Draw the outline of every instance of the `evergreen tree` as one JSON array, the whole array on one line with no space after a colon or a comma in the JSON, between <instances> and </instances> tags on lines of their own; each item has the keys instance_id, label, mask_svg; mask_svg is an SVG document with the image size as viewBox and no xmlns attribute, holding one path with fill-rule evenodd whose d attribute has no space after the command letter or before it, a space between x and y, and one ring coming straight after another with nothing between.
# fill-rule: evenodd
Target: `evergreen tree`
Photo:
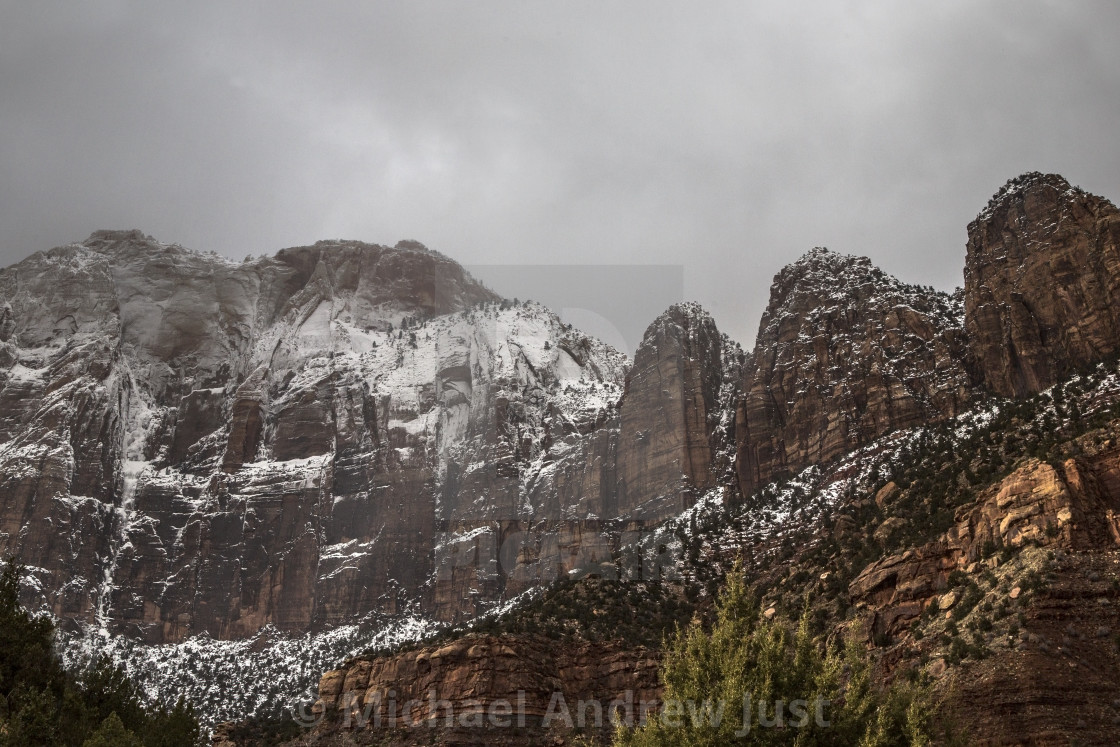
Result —
<instances>
[{"instance_id":1,"label":"evergreen tree","mask_svg":"<svg viewBox=\"0 0 1120 747\"><path fill-rule=\"evenodd\" d=\"M200 738L200 725L193 707L181 696L175 706L169 711L161 708L151 720L146 733L145 742L146 747L179 747L196 744Z\"/></svg>"},{"instance_id":2,"label":"evergreen tree","mask_svg":"<svg viewBox=\"0 0 1120 747\"><path fill-rule=\"evenodd\" d=\"M58 733L54 695L47 689L37 690L21 684L12 692L8 694L9 714L8 718L0 727L0 747L54 747L58 742Z\"/></svg>"},{"instance_id":3,"label":"evergreen tree","mask_svg":"<svg viewBox=\"0 0 1120 747\"><path fill-rule=\"evenodd\" d=\"M77 672L65 670L53 648L54 625L48 615L32 616L19 602L20 581L26 569L9 558L0 569L0 747L79 747L109 745L128 747L192 747L199 741L200 727L192 708L181 699L170 711L150 704L121 668L102 655Z\"/></svg>"},{"instance_id":4,"label":"evergreen tree","mask_svg":"<svg viewBox=\"0 0 1120 747\"><path fill-rule=\"evenodd\" d=\"M645 725L619 731L617 743L620 747L720 747L733 744L772 745L824 745L874 747L927 745L928 715L917 692L899 687L881 693L874 685L866 655L854 645L825 653L811 635L808 608L793 634L782 621L765 619L742 579L741 568L737 565L718 601L715 621L709 632L696 623L678 633L666 653L661 672L665 701L683 705L650 718Z\"/></svg>"},{"instance_id":5,"label":"evergreen tree","mask_svg":"<svg viewBox=\"0 0 1120 747\"><path fill-rule=\"evenodd\" d=\"M104 720L96 731L84 742L82 747L144 747L143 743L138 739L134 733L126 729L117 714L113 712Z\"/></svg>"},{"instance_id":6,"label":"evergreen tree","mask_svg":"<svg viewBox=\"0 0 1120 747\"><path fill-rule=\"evenodd\" d=\"M30 616L19 602L20 580L25 570L17 563L8 561L0 571L0 694L9 694L20 684L35 690L60 689L61 682L51 665L53 657L51 645L54 627L49 617L45 615L34 617Z\"/></svg>"},{"instance_id":7,"label":"evergreen tree","mask_svg":"<svg viewBox=\"0 0 1120 747\"><path fill-rule=\"evenodd\" d=\"M92 661L81 675L78 682L83 693L86 707L91 710L94 724L100 724L113 715L128 728L133 730L143 727L148 717L144 705L140 691L121 669L113 664L106 656L102 655Z\"/></svg>"}]
</instances>

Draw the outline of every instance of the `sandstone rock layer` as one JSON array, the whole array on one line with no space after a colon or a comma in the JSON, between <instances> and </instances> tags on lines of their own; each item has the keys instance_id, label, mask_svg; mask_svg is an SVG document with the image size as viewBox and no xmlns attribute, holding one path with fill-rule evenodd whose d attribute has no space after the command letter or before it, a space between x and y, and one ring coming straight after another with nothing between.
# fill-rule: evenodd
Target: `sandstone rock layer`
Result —
<instances>
[{"instance_id":1,"label":"sandstone rock layer","mask_svg":"<svg viewBox=\"0 0 1120 747\"><path fill-rule=\"evenodd\" d=\"M440 744L486 744L519 745L562 744L579 719L585 723L584 733L610 733L608 713L612 703L628 708L636 720L643 703L650 714L659 706L658 662L654 653L641 648L629 649L617 644L562 643L544 638L524 636L512 637L474 636L386 658L354 660L343 668L325 674L319 684L316 712L331 716L322 729L330 734L341 720L355 740L410 745L411 730L389 727L391 717L398 726L404 719L413 724L444 723L449 713L454 714L451 726L440 733ZM502 714L511 728L496 727L488 720L491 713ZM471 728L472 714L477 714L478 727ZM565 711L573 723L564 724ZM547 727L541 721L551 713ZM594 714L601 714L596 728ZM423 728L429 738L433 729Z\"/></svg>"},{"instance_id":2,"label":"sandstone rock layer","mask_svg":"<svg viewBox=\"0 0 1120 747\"><path fill-rule=\"evenodd\" d=\"M970 342L987 388L1006 396L1020 396L1043 390L1078 368L1114 355L1120 350L1120 211L1109 201L1075 188L1060 176L1029 173L1010 181L994 196L985 210L969 225L965 274L965 313Z\"/></svg>"},{"instance_id":3,"label":"sandstone rock layer","mask_svg":"<svg viewBox=\"0 0 1120 747\"><path fill-rule=\"evenodd\" d=\"M958 414L974 393L959 298L925 288L905 285L872 266L869 260L816 249L775 276L769 304L761 322L753 354L744 372L743 397L738 408L736 465L740 487L745 495L765 483L814 463L827 462L890 431Z\"/></svg>"}]
</instances>

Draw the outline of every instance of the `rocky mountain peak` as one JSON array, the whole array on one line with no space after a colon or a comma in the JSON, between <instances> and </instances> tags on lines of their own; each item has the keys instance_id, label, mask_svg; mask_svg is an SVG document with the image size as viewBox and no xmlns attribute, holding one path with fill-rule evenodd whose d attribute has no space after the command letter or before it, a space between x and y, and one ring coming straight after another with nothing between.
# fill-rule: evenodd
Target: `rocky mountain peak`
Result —
<instances>
[{"instance_id":1,"label":"rocky mountain peak","mask_svg":"<svg viewBox=\"0 0 1120 747\"><path fill-rule=\"evenodd\" d=\"M690 506L697 496L714 485L719 439L717 432L723 350L723 341L713 319L699 304L688 302L671 306L649 325L626 379L626 390L621 405L618 456L618 486L620 513L657 521Z\"/></svg>"},{"instance_id":2,"label":"rocky mountain peak","mask_svg":"<svg viewBox=\"0 0 1120 747\"><path fill-rule=\"evenodd\" d=\"M72 248L91 251L104 256L111 262L120 261L129 257L152 259L170 255L184 255L208 262L218 262L226 264L234 264L231 260L213 252L205 253L189 249L177 243L169 243L163 242L139 229L117 229L111 230L101 229L93 232L85 240L53 251L66 250Z\"/></svg>"},{"instance_id":3,"label":"rocky mountain peak","mask_svg":"<svg viewBox=\"0 0 1120 747\"><path fill-rule=\"evenodd\" d=\"M1033 195L1048 194L1055 196L1067 196L1072 199L1087 194L1078 187L1074 187L1060 174L1047 174L1033 170L1010 179L997 191L977 217L981 221L991 219L997 212L1007 209L1016 203L1020 204Z\"/></svg>"},{"instance_id":4,"label":"rocky mountain peak","mask_svg":"<svg viewBox=\"0 0 1120 747\"><path fill-rule=\"evenodd\" d=\"M739 453L737 459L740 487L746 493L786 472L816 462L827 461L890 430L955 413L969 397L971 387L959 300L933 288L907 285L871 264L870 260L816 248L782 270L774 279L770 301L761 321L756 346L744 376L744 395L737 418Z\"/></svg>"},{"instance_id":5,"label":"rocky mountain peak","mask_svg":"<svg viewBox=\"0 0 1120 747\"><path fill-rule=\"evenodd\" d=\"M783 268L774 278L769 303L760 325L760 337L764 336L771 326L791 313L800 314L836 306L859 306L869 303L888 303L904 295L930 297L938 295L924 289L907 286L872 264L869 258L838 253L818 246Z\"/></svg>"},{"instance_id":6,"label":"rocky mountain peak","mask_svg":"<svg viewBox=\"0 0 1120 747\"><path fill-rule=\"evenodd\" d=\"M412 239L388 246L335 238L243 262L162 243L138 230L102 231L0 271L0 551L17 554L33 571L35 598L80 645L117 638L142 657L192 656L232 642L291 657L265 637L299 635L348 650L372 629L405 631L471 618L530 589L609 558L629 532L653 529L703 500L706 507L807 468L833 461L837 475L857 468L842 455L885 448L883 435L952 418L988 392L1023 394L1043 388L1070 369L1120 351L1120 214L1111 203L1072 187L1061 176L1032 173L1008 181L970 227L965 288L951 295L900 281L863 258L815 247L775 275L753 353L745 356L698 303L676 303L651 322L632 362L535 303L509 303L474 279L456 262ZM247 675L261 699L274 686L260 670ZM222 665L245 670L244 661L223 655Z\"/></svg>"},{"instance_id":7,"label":"rocky mountain peak","mask_svg":"<svg viewBox=\"0 0 1120 747\"><path fill-rule=\"evenodd\" d=\"M86 240L80 243L90 246L104 242L115 242L135 240L138 241L154 241L153 237L138 229L98 229L93 231Z\"/></svg>"},{"instance_id":8,"label":"rocky mountain peak","mask_svg":"<svg viewBox=\"0 0 1120 747\"><path fill-rule=\"evenodd\" d=\"M847 267L857 266L870 270L876 270L869 258L860 256L844 254L825 247L818 246L807 251L795 261L786 265L778 274L775 279L795 278L808 273L824 271L842 272Z\"/></svg>"},{"instance_id":9,"label":"rocky mountain peak","mask_svg":"<svg viewBox=\"0 0 1120 747\"><path fill-rule=\"evenodd\" d=\"M315 245L282 249L274 258L285 268L285 287L293 289L293 297L300 290L347 304L353 324L366 327L398 323L407 315L428 317L460 311L484 302L500 302L502 298L478 282L458 263L413 241L405 241L391 247L350 240L319 241Z\"/></svg>"},{"instance_id":10,"label":"rocky mountain peak","mask_svg":"<svg viewBox=\"0 0 1120 747\"><path fill-rule=\"evenodd\" d=\"M690 335L700 333L707 333L715 329L715 322L709 313L699 304L695 302L682 302L671 306L659 315L647 328L638 349L635 353L635 360L643 348L648 349L655 347L658 341L668 328L673 327L679 330L678 334Z\"/></svg>"},{"instance_id":11,"label":"rocky mountain peak","mask_svg":"<svg viewBox=\"0 0 1120 747\"><path fill-rule=\"evenodd\" d=\"M34 601L73 628L92 625L157 644L201 634L224 638L248 637L269 626L288 632L320 629L421 603L447 617L458 613L431 589L439 530L477 519L515 521L525 514L581 511L603 517L605 499L561 501L559 481L537 480L530 496L519 477L561 459L614 412L625 374L625 356L565 325L542 305L511 304L473 279L459 264L412 241L390 247L356 241L324 241L244 262L161 243L139 231L98 231L84 242L38 253L0 274L0 550L21 554L42 584ZM502 579L489 576L482 602L502 594ZM468 592L452 585L449 596L461 606Z\"/></svg>"},{"instance_id":12,"label":"rocky mountain peak","mask_svg":"<svg viewBox=\"0 0 1120 747\"><path fill-rule=\"evenodd\" d=\"M1062 176L1033 172L1009 181L969 226L965 271L966 323L986 384L998 394L1018 396L1045 389L1070 371L1120 351L1120 211L1109 201L1072 186Z\"/></svg>"}]
</instances>

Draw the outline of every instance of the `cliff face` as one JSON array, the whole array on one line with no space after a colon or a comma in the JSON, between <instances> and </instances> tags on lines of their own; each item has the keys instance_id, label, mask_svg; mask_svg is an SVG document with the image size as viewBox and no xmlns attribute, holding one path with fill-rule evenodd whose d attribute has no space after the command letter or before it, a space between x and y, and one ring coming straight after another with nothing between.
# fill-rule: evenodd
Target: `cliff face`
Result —
<instances>
[{"instance_id":1,"label":"cliff face","mask_svg":"<svg viewBox=\"0 0 1120 747\"><path fill-rule=\"evenodd\" d=\"M745 357L718 334L707 315L689 304L669 310L651 325L628 373L618 408L608 408L594 424L549 437L521 474L528 511L509 523L460 522L452 534L468 551L436 595L449 601L484 597L489 557L474 540L489 531L500 549L513 537L523 573L504 580L507 595L610 556L620 526L651 525L683 509L708 488L737 486L744 494L803 468L836 460L832 466L760 495L771 503L729 516L729 526L705 530L721 538L704 547L704 535L684 538L701 549L693 562L716 567L740 556L752 557L778 607L796 578L837 604L818 610L827 619L851 619L832 632L859 632L888 672L907 663L924 668L979 740L1066 739L1070 714L1091 713L1090 740L1114 738L1115 611L1116 549L1120 542L1120 484L1115 421L1059 459L1024 458L1012 444L1025 442L1017 418L1000 439L1016 467L989 485L974 482L988 455L947 452L954 486L963 486L950 507L914 504L914 486L943 473L913 471L914 482L881 484L898 462L914 458L910 445L919 427L950 419L948 440L981 427L1002 408L968 411L983 394L1025 395L1050 385L1074 368L1114 354L1116 323L1115 209L1053 177L1027 175L1008 184L970 227L965 290L953 296L899 282L862 259L815 249L776 276L754 351ZM534 714L542 711L546 686L572 697L608 698L627 688L655 692L652 660L630 657L623 643L595 644L615 677L604 690L601 670L584 643L513 636L471 637L410 653L349 663L320 682L319 713L365 705L393 690L417 696L422 685L451 700L508 698L516 688L537 694ZM440 734L445 743L499 742L506 734ZM889 547L916 535L923 539L867 563L866 547ZM947 662L966 643L985 647L984 659ZM366 730L350 734L357 742L409 737ZM563 742L564 734L534 733L529 743ZM337 723L321 726L320 738L338 738ZM905 513L930 510L927 526ZM1114 392L1092 406L1110 408ZM413 717L430 716L421 702ZM579 660L576 679L566 662ZM987 714L976 704L996 704Z\"/></svg>"},{"instance_id":2,"label":"cliff face","mask_svg":"<svg viewBox=\"0 0 1120 747\"><path fill-rule=\"evenodd\" d=\"M410 241L388 247L325 241L241 264L159 243L136 232L97 232L85 242L40 253L0 273L0 553L14 553L33 568L29 601L58 615L67 629L83 626L160 645L203 634L223 639L335 630L378 614L460 622L580 568L603 567L620 545L694 504L705 492L746 493L808 466L834 460L889 433L958 416L978 394L1024 395L1047 387L1073 369L1115 354L1120 346L1120 222L1115 207L1052 176L1030 174L1009 183L970 227L963 295L902 284L862 259L815 249L776 275L753 353L746 357L696 304L676 305L651 323L632 363L535 304L510 304L475 282L457 264ZM1096 451L1058 464L1033 461L981 495L941 539L870 565L850 587L852 599L872 613L874 633L899 636L942 590L950 571L972 569L985 547L1034 542L1064 550L1100 552L1120 536L1114 452ZM590 651L528 638L507 651L495 641L478 641L450 656L404 655L326 679L323 699L422 681L455 693L503 697L514 684L610 694L630 680L610 674L650 664L616 646L600 663ZM772 505L776 517L795 508L806 522L806 506Z\"/></svg>"},{"instance_id":3,"label":"cliff face","mask_svg":"<svg viewBox=\"0 0 1120 747\"><path fill-rule=\"evenodd\" d=\"M691 505L697 495L714 486L721 469L719 452L729 439L718 430L725 369L735 366L734 353L720 335L711 317L695 304L684 304L670 308L649 326L627 378L625 394L621 404L617 469L618 509L621 515L655 521L674 515Z\"/></svg>"},{"instance_id":4,"label":"cliff face","mask_svg":"<svg viewBox=\"0 0 1120 747\"><path fill-rule=\"evenodd\" d=\"M590 428L549 431L546 450L520 470L521 507L494 515L488 494L478 493L473 505L485 510L455 523L448 542L454 549L437 573L435 608L444 619L459 619L479 612L478 600L516 595L543 582L551 582L578 569L592 569L609 560L619 545L688 507L730 469L733 440L731 415L738 390L738 348L718 331L711 317L695 303L671 307L649 326L626 375L623 392Z\"/></svg>"},{"instance_id":5,"label":"cliff face","mask_svg":"<svg viewBox=\"0 0 1120 747\"><path fill-rule=\"evenodd\" d=\"M1004 479L982 491L975 504L959 510L955 526L935 542L898 555L889 556L867 567L850 586L852 602L873 612L872 630L878 634L899 635L945 590L950 573L956 570L964 571L987 559L993 548L1018 548L1034 545L1087 552L1115 550L1120 544L1120 449L1112 439L1089 455L1053 465L1030 459Z\"/></svg>"},{"instance_id":6,"label":"cliff face","mask_svg":"<svg viewBox=\"0 0 1120 747\"><path fill-rule=\"evenodd\" d=\"M593 430L620 393L625 362L619 354L567 327L541 306L505 304L447 259L416 245L319 244L240 264L158 243L136 232L101 232L83 243L42 253L0 273L4 339L0 344L0 522L3 548L32 565L41 593L37 601L65 620L99 624L155 644L201 633L224 638L250 635L269 624L284 630L323 629L376 611L393 613L410 604L428 604L441 538L461 520L518 520L532 514L521 499L519 473L557 442Z\"/></svg>"},{"instance_id":7,"label":"cliff face","mask_svg":"<svg viewBox=\"0 0 1120 747\"><path fill-rule=\"evenodd\" d=\"M873 267L868 260L815 249L781 271L774 279L770 302L760 324L755 350L744 373L743 397L738 407L736 468L744 495L778 477L809 465L829 461L892 430L955 415L974 394L959 298L904 284Z\"/></svg>"},{"instance_id":8,"label":"cliff face","mask_svg":"<svg viewBox=\"0 0 1120 747\"><path fill-rule=\"evenodd\" d=\"M356 659L322 677L313 713L323 719L316 732L323 736L343 731L361 743L404 745L422 743L519 745L564 744L577 720L586 721L588 732L610 733L609 716L603 715L594 730L594 713L606 714L612 703L629 706L634 720L643 702L649 714L658 707L661 689L657 679L658 661L653 651L616 644L592 645L585 642L566 644L537 636L473 636L387 658ZM510 728L494 727L490 714L504 717ZM420 728L402 728L402 724L420 725ZM430 722L441 727L438 731L426 725Z\"/></svg>"},{"instance_id":9,"label":"cliff face","mask_svg":"<svg viewBox=\"0 0 1120 747\"><path fill-rule=\"evenodd\" d=\"M471 279L456 263L413 243L389 247L329 241L241 264L163 244L135 232L99 232L85 242L38 254L0 273L3 320L0 359L0 547L32 565L39 586L35 601L72 625L94 625L150 643L174 642L202 633L218 638L248 637L269 626L290 632L326 630L374 614L413 611L444 621L471 617L513 594L608 558L623 526L638 531L688 506L728 468L732 435L726 415L737 381L733 347L697 305L675 306L651 325L630 372L622 355L573 329L540 305L506 303Z\"/></svg>"},{"instance_id":10,"label":"cliff face","mask_svg":"<svg viewBox=\"0 0 1120 747\"><path fill-rule=\"evenodd\" d=\"M1071 738L1094 744L1113 744L1118 734L1114 704L1120 690L1113 674L1120 659L1114 640L1120 549L1120 420L1079 438L1079 456L1054 465L1028 458L1009 474L979 489L974 501L960 507L952 528L934 541L891 555L865 567L847 588L853 607L849 615L832 618L835 634L862 636L883 677L915 666L928 674L935 699L975 744L1068 744ZM571 744L574 735L563 724L558 703L574 710L576 701L596 702L605 713L611 701L657 706L662 693L657 675L658 653L618 642L589 643L580 639L552 640L535 635L473 635L391 656L354 659L321 677L313 715L322 719L307 738L321 743L392 744ZM486 714L495 702L519 703L528 727L520 731L487 726L480 715L475 729L455 724L438 729L449 708L456 714ZM945 642L960 626L967 640L983 641L984 657L946 664ZM858 491L850 499L861 504L905 502L907 490L892 483L874 493ZM835 561L806 568L794 558L792 568L822 582L837 572ZM719 552L738 557L743 547L713 549L705 562L718 562ZM804 603L805 595L797 592L787 613ZM540 718L551 712L551 728L542 728ZM774 571L789 578L791 569L777 564ZM243 738L215 744L251 744ZM423 728L400 728L404 719ZM824 584L808 581L820 593ZM393 714L397 728L387 726Z\"/></svg>"},{"instance_id":11,"label":"cliff face","mask_svg":"<svg viewBox=\"0 0 1120 747\"><path fill-rule=\"evenodd\" d=\"M985 210L969 225L965 274L965 318L971 344L988 389L1006 396L1019 396L1043 390L1078 368L1115 354L1120 348L1120 211L1108 201L1072 187L1061 176L1030 173L1010 181L994 196Z\"/></svg>"},{"instance_id":12,"label":"cliff face","mask_svg":"<svg viewBox=\"0 0 1120 747\"><path fill-rule=\"evenodd\" d=\"M1079 368L1120 353L1120 212L1108 201L1072 187L1061 176L1030 173L1009 181L968 228L964 295L952 296L900 283L870 265L869 261L816 249L782 270L775 279L743 385L744 395L739 407L737 473L744 493L809 464L828 461L891 430L954 415L980 390L1017 397L1043 390Z\"/></svg>"},{"instance_id":13,"label":"cliff face","mask_svg":"<svg viewBox=\"0 0 1120 747\"><path fill-rule=\"evenodd\" d=\"M966 728L973 743L1113 744L1120 734L1115 707L1120 691L1114 676L1120 657L1114 638L1120 549L1120 421L1113 421L1108 428L1080 440L1078 456L1050 464L1029 458L1006 477L978 492L975 503L959 508L955 524L939 539L868 565L848 589L867 638L887 647L882 659L889 668L928 661L935 691L944 696L942 710ZM960 632L983 652L965 648L969 661L954 661L953 647L945 654L942 642L955 639Z\"/></svg>"},{"instance_id":14,"label":"cliff face","mask_svg":"<svg viewBox=\"0 0 1120 747\"><path fill-rule=\"evenodd\" d=\"M34 265L49 265L49 271L33 267L23 274L10 269L0 273L3 322L0 326L0 423L0 547L48 575L54 572L91 580L81 585L43 579L55 589L52 607L59 615L93 615L101 599L91 581L100 578L117 526L114 510L124 483L123 457L126 414L121 406L133 388L116 367L121 326L120 308L107 265L83 262L69 253L29 260Z\"/></svg>"}]
</instances>

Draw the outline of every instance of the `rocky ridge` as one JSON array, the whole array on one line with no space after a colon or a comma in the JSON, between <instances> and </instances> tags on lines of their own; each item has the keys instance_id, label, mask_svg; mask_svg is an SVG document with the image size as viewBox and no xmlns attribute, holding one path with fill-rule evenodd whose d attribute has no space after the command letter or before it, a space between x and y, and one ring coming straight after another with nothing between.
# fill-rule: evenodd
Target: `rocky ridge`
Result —
<instances>
[{"instance_id":1,"label":"rocky ridge","mask_svg":"<svg viewBox=\"0 0 1120 747\"><path fill-rule=\"evenodd\" d=\"M743 558L765 609L796 617L808 597L822 634L860 637L886 677L912 669L931 680L934 696L959 723L965 718L972 744L995 744L1034 735L1044 744L1066 744L1071 736L1103 744L1116 737L1112 702L1120 693L1108 674L1120 658L1115 642L1119 536L1115 533L1117 449L1120 407L1120 373L1112 367L1013 407L996 400L944 423L892 433L824 468L814 465L783 485L768 487L751 506L704 503L663 526L663 542L683 531L686 544L700 549L678 553L684 596L699 588L693 619L705 616L704 574ZM941 482L917 482L913 478L935 470L956 482L969 468L977 471L962 488L947 531L915 545L911 539L930 535L930 526L915 505L943 492ZM626 615L588 593L589 609L571 606L581 596L565 593L541 609L561 607L565 620L600 614ZM608 637L586 637L587 627L574 626L552 639L572 651L590 644L610 652L620 643ZM410 744L413 735L358 728L346 733L358 743ZM366 659L359 659L324 677L319 706L328 712L339 703L333 684ZM338 734L335 721L319 724L313 743L330 744ZM642 584L637 582L614 589L621 606L631 603ZM981 452L992 465L1013 458L1013 464L986 477L988 467L967 456ZM452 697L475 696L488 704L488 689L448 690ZM388 668L415 655L410 653L373 659ZM504 632L500 622L496 641L517 641L524 633ZM1016 456L1040 447L1053 455L1048 459ZM590 592L600 582L583 581ZM471 634L450 641L471 642Z\"/></svg>"},{"instance_id":2,"label":"rocky ridge","mask_svg":"<svg viewBox=\"0 0 1120 747\"><path fill-rule=\"evenodd\" d=\"M776 278L771 320L785 318L786 332L764 319L759 348L745 362L738 418L739 486L755 490L745 508L701 502L700 522L694 509L664 525L667 538L681 532L685 580L747 551L766 597L779 608L792 591L793 609L809 588L856 611L850 629L861 632L888 671L902 667L915 650L941 658L913 660L935 679L950 711L966 718L978 743L1001 743L1030 736L1041 744L1066 744L1074 735L1107 744L1116 738L1107 673L1117 654L1111 634L1108 579L1115 588L1116 506L1114 467L1118 462L1107 419L1118 403L1114 373L1085 390L1075 377L1068 393L1043 391L1042 413L1022 419L1032 409L983 402L989 371L965 321L969 292L933 301L903 304L918 312L901 327L889 313L902 305L892 300L865 317L836 301L893 284L865 264L856 283L840 283L839 299L809 291L803 308L781 286L797 288L798 267ZM932 446L947 459L934 484L954 483L949 505L923 504L917 514L913 487L892 481L900 467ZM751 406L764 413L752 421L785 451L787 437L797 445L792 459L742 455ZM799 382L788 401L803 408L788 422L800 423L807 412L819 417L816 442L799 437L773 402L784 381ZM840 361L870 356L865 375L828 379L815 364L816 349ZM933 626L936 638L912 648L939 605L947 605L946 621L967 623L977 643L961 643L950 626ZM814 252L797 264L834 267L819 278L844 277L850 259ZM1058 552L1057 561L1041 560L1053 579L1051 588L1037 582L1038 545ZM827 334L814 343L812 331L823 324L840 331L840 353L832 352ZM922 511L929 512L931 529L946 523L946 532L926 543L910 544L925 531ZM876 349L876 335L909 343L898 356ZM1088 417L1106 427L1063 442L1061 433L1077 431ZM1064 343L1049 336L1037 349L1062 361ZM1019 628L1006 628L1008 600L1018 605ZM1048 389L1041 377L1015 393L1023 396ZM1055 316L1073 325L1079 310L1057 308ZM1036 178L1030 174L1000 191L1013 194ZM1095 364L1110 357L1102 348L1078 364ZM815 559L832 548L841 549L823 568ZM871 393L851 394L851 388L871 379ZM782 378L782 361L795 361L790 378ZM807 466L794 480L765 485ZM997 210L988 209L978 221L998 221ZM1066 661L1051 661L1054 639ZM876 552L901 545L902 551L876 558ZM849 426L870 412L865 430ZM1061 458L1021 457L1041 450ZM1001 477L1005 459L1021 461ZM1084 675L1070 678L1065 669L1081 666ZM993 583L987 598L972 589ZM994 704L991 714L976 710L980 703ZM1024 642L1005 646L999 634ZM1045 697L1034 683L1052 686ZM1080 199L1079 192L1067 189L1067 199ZM962 456L980 448L971 463ZM985 574L1000 567L992 582Z\"/></svg>"},{"instance_id":3,"label":"rocky ridge","mask_svg":"<svg viewBox=\"0 0 1120 747\"><path fill-rule=\"evenodd\" d=\"M297 632L351 622L373 611L395 613L420 598L435 569L431 551L444 527L480 511L488 518L516 519L524 511L515 467L511 483L505 464L530 464L553 441L591 430L618 398L625 363L621 356L564 325L542 307L508 305L467 277L457 265L419 246L377 247L355 243L323 244L240 264L154 242L141 234L104 232L79 245L43 252L0 274L5 310L4 371L0 385L7 439L0 448L5 546L34 568L45 606L61 618L97 623L153 644L203 633L219 638L250 636L267 625ZM58 533L59 525L86 531ZM472 506L486 490L487 504Z\"/></svg>"},{"instance_id":4,"label":"rocky ridge","mask_svg":"<svg viewBox=\"0 0 1120 747\"><path fill-rule=\"evenodd\" d=\"M1046 389L1075 370L1120 352L1120 211L1109 201L1071 186L1062 176L1030 172L1008 182L968 228L965 274L965 316L970 342L987 388L1003 396L1020 396Z\"/></svg>"},{"instance_id":5,"label":"rocky ridge","mask_svg":"<svg viewBox=\"0 0 1120 747\"><path fill-rule=\"evenodd\" d=\"M953 296L899 282L860 259L816 249L777 275L752 355L744 356L695 304L676 306L653 322L632 364L538 306L504 302L473 281L453 262L410 241L391 248L329 241L240 264L166 245L134 232L100 232L81 244L45 252L0 273L0 489L0 541L34 567L37 586L27 597L74 626L159 646L216 638L317 634L372 620L385 632L395 619L454 622L470 619L574 571L611 565L622 544L639 539L659 545L663 527L689 527L699 507L742 503L776 523L808 524L861 489L851 454L892 453L908 429L957 417L988 393L1024 395L1044 389L1076 368L1113 355L1114 207L1053 177L1030 174L1009 183L970 227L965 291ZM743 525L736 541L767 563L785 563L788 533L762 534ZM903 516L868 537L883 547L913 528ZM1004 541L1002 532L978 519L969 531ZM1013 304L1025 299L1034 321L1023 323Z\"/></svg>"},{"instance_id":6,"label":"rocky ridge","mask_svg":"<svg viewBox=\"0 0 1120 747\"><path fill-rule=\"evenodd\" d=\"M867 258L842 255L817 248L782 270L774 279L769 304L761 320L754 352L746 369L737 419L737 473L744 496L778 477L787 476L812 463L826 463L893 430L953 416L963 410L976 391L969 364L969 349L963 327L963 310L960 297L905 284L875 268Z\"/></svg>"},{"instance_id":7,"label":"rocky ridge","mask_svg":"<svg viewBox=\"0 0 1120 747\"><path fill-rule=\"evenodd\" d=\"M697 305L676 306L651 326L630 379L625 358L560 321L544 307L500 300L444 257L411 242L388 248L352 242L326 242L240 263L163 244L135 232L97 232L85 242L40 253L0 273L4 313L0 465L0 542L33 570L26 601L57 616L75 653L114 650L165 696L171 667L211 648L220 661L229 657L215 641L247 640L283 655L288 637L325 636L306 645L308 652L350 651L439 620L458 621L608 555L626 531L633 534L690 504L730 464L731 434L724 411L734 398L736 349ZM242 687L254 708L276 696L274 678Z\"/></svg>"},{"instance_id":8,"label":"rocky ridge","mask_svg":"<svg viewBox=\"0 0 1120 747\"><path fill-rule=\"evenodd\" d=\"M564 744L578 723L589 733L609 734L608 713L612 706L629 708L634 719L642 706L650 713L660 704L656 654L646 649L617 645L562 644L540 636L470 636L439 647L426 647L389 659L354 659L341 669L326 673L321 680L312 713L319 718L341 713L342 728L361 740L395 739L397 743L424 742L432 728L393 728L391 724L426 724L432 722L441 727L438 738L451 743L527 745ZM511 706L505 721L520 728L507 734L488 726L491 714L504 712L493 707L495 702ZM323 722L324 733L336 731L334 723ZM598 729L593 719L600 713Z\"/></svg>"}]
</instances>

